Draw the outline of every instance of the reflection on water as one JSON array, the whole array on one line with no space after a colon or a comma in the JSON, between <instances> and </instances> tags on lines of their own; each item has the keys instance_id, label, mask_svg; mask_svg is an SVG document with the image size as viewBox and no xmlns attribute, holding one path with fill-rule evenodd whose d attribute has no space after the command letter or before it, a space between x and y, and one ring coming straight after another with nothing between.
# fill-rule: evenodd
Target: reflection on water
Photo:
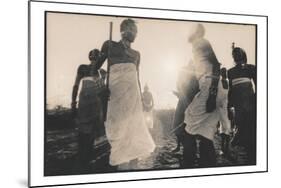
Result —
<instances>
[{"instance_id":1,"label":"reflection on water","mask_svg":"<svg viewBox=\"0 0 281 188\"><path fill-rule=\"evenodd\" d=\"M67 128L69 129L51 130L47 131L45 147L45 175L62 175L88 173L96 173L115 172L116 169L108 164L110 148L105 136L101 136L95 140L94 148L95 152L91 158L93 159L88 169L83 171L76 166L77 150L78 150L77 139L78 136L76 128ZM164 113L154 113L154 123L153 127L150 131L153 138L156 144L156 149L149 157L142 159L138 162L138 167L140 170L165 169L179 169L182 159L182 148L178 153L171 152L176 146L176 141L174 135L169 135L171 128L173 111L167 111ZM217 166L241 165L244 164L247 159L246 153L244 152L242 148L236 148L232 149L232 157L220 155L220 137L216 135L214 143L217 155Z\"/></svg>"}]
</instances>

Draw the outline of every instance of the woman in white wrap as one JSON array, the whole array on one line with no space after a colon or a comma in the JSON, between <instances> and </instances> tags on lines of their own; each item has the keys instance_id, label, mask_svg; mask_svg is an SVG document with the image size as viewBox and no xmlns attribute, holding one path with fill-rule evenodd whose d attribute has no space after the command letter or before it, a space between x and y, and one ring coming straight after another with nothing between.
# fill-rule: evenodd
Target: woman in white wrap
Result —
<instances>
[{"instance_id":1,"label":"woman in white wrap","mask_svg":"<svg viewBox=\"0 0 281 188\"><path fill-rule=\"evenodd\" d=\"M111 41L107 41L103 44L101 52L102 52L99 64L100 68L104 61L109 57L110 63L109 81L110 97L108 105L107 118L105 125L106 135L111 146L110 161L110 165L115 166L120 170L137 169L137 160L149 156L154 151L155 145L147 126L145 120L142 106L139 73L140 53L130 47L135 38L137 33L137 27L133 19L126 19L121 24L120 29L122 38L119 42ZM108 50L110 47L110 55L108 56Z\"/></svg>"},{"instance_id":2,"label":"woman in white wrap","mask_svg":"<svg viewBox=\"0 0 281 188\"><path fill-rule=\"evenodd\" d=\"M185 121L186 125L185 129L186 133L184 140L184 167L194 167L194 162L196 154L196 138L200 140L199 148L200 154L199 165L202 167L216 166L216 157L213 142L214 136L217 129L217 125L219 121L223 122L226 129L230 130L230 121L227 121L227 89L224 89L220 78L220 65L210 44L209 41L204 38L205 31L203 25L198 24L195 32L190 36L189 41L192 45L193 58L195 73L199 83L199 92L194 97L185 112Z\"/></svg>"}]
</instances>

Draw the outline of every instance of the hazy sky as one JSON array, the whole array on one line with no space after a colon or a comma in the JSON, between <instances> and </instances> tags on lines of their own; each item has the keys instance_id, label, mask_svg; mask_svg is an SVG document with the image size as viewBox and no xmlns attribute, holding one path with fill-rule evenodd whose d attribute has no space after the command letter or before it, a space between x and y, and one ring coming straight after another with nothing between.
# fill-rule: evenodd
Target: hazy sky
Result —
<instances>
[{"instance_id":1,"label":"hazy sky","mask_svg":"<svg viewBox=\"0 0 281 188\"><path fill-rule=\"evenodd\" d=\"M78 66L81 64L89 64L88 56L88 52L92 49L96 48L100 49L104 41L109 39L109 22L113 21L113 40L120 41L119 25L124 18L120 17L110 17L87 15L48 13L47 18L47 102L49 109L57 105L70 106L72 89L74 82ZM140 76L142 87L147 83L154 97L155 105L156 108L175 108L178 99L171 92L176 89L177 74L180 68L188 63L192 57L191 52L191 46L187 40L189 33L196 22L184 21L173 21L149 19L134 19L137 21L138 31L137 38L131 47L141 52ZM255 27L247 25L221 24L213 23L203 23L206 29L206 37L211 43L219 61L224 67L229 68L234 65L231 55L231 45L234 41L236 45L245 49L248 57L248 63L255 64ZM105 62L104 68L107 66Z\"/></svg>"}]
</instances>

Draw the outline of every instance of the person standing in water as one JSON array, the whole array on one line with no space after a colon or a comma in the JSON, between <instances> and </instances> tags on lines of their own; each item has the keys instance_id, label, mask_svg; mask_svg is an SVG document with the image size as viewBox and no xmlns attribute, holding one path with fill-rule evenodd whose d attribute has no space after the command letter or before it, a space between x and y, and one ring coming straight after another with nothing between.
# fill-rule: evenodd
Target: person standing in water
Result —
<instances>
[{"instance_id":1,"label":"person standing in water","mask_svg":"<svg viewBox=\"0 0 281 188\"><path fill-rule=\"evenodd\" d=\"M93 150L94 141L97 134L103 127L104 123L103 112L103 103L102 96L104 96L106 88L101 76L98 71L97 64L97 60L99 57L99 50L95 49L89 52L89 60L92 62L89 64L83 64L79 66L73 88L72 95L72 101L71 105L73 113L76 117L76 123L78 127L78 165L80 170L85 171L89 167L89 163L93 156L94 155ZM81 90L79 95L78 110L77 109L77 104L76 100L78 92L79 86L82 81Z\"/></svg>"},{"instance_id":2,"label":"person standing in water","mask_svg":"<svg viewBox=\"0 0 281 188\"><path fill-rule=\"evenodd\" d=\"M180 151L180 146L183 145L185 128L184 119L185 115L185 111L187 107L191 102L191 101L195 95L199 90L198 85L198 81L195 75L195 72L192 61L190 61L187 66L182 67L179 72L179 75L177 81L177 91L172 92L177 96L178 100L178 101L173 119L173 132L175 133L177 145L173 152L177 152Z\"/></svg>"},{"instance_id":3,"label":"person standing in water","mask_svg":"<svg viewBox=\"0 0 281 188\"><path fill-rule=\"evenodd\" d=\"M230 110L229 108L228 110L228 96L229 86L229 82L227 78L227 72L226 68L222 67L220 72L221 72L221 81L223 88L222 92L224 93L224 99L221 100L221 108L219 108L220 116L219 126L218 129L219 135L221 138L221 154L226 155L224 156L229 156L229 146L230 136L232 131L231 124L231 118L229 113L231 113Z\"/></svg>"},{"instance_id":4,"label":"person standing in water","mask_svg":"<svg viewBox=\"0 0 281 188\"><path fill-rule=\"evenodd\" d=\"M110 98L108 105L107 118L105 125L106 135L111 146L110 159L109 163L113 166L117 166L118 170L138 169L137 163L139 159L149 156L155 150L155 144L150 133L145 121L143 110L141 87L139 77L140 57L140 53L132 48L131 45L135 40L137 33L137 26L134 20L130 19L124 19L120 25L121 39L120 41L105 41L101 50L101 57L98 63L98 67L101 67L107 58L110 64L109 80ZM110 55L108 52L110 49Z\"/></svg>"},{"instance_id":5,"label":"person standing in water","mask_svg":"<svg viewBox=\"0 0 281 188\"><path fill-rule=\"evenodd\" d=\"M183 167L188 168L195 167L195 163L197 148L196 140L199 140L199 150L200 154L199 163L199 167L210 167L216 165L216 159L215 150L213 142L215 134L217 129L217 125L220 120L221 109L227 113L227 108L223 106L223 101L225 98L225 93L223 89L222 82L219 82L220 78L220 64L217 59L213 49L209 41L204 38L205 33L205 29L202 24L198 24L194 33L190 34L189 41L192 46L193 59L196 77L199 84L199 91L193 98L191 102L188 106L185 112L185 117L184 121L186 125L185 128L183 160Z\"/></svg>"},{"instance_id":6,"label":"person standing in water","mask_svg":"<svg viewBox=\"0 0 281 188\"><path fill-rule=\"evenodd\" d=\"M254 86L252 80L256 86L256 66L251 64L247 64L247 55L243 48L236 47L235 48L233 44L232 56L236 65L228 70L228 75L230 87L229 94L229 108L234 107L235 113L235 122L237 127L237 131L232 142L233 147L237 145L245 148L248 155L248 163L252 165L256 164L256 94L254 90Z\"/></svg>"},{"instance_id":7,"label":"person standing in water","mask_svg":"<svg viewBox=\"0 0 281 188\"><path fill-rule=\"evenodd\" d=\"M152 94L149 90L148 86L146 85L145 84L144 91L142 94L143 108L146 122L149 129L152 129L153 127L153 111L154 103Z\"/></svg>"}]
</instances>

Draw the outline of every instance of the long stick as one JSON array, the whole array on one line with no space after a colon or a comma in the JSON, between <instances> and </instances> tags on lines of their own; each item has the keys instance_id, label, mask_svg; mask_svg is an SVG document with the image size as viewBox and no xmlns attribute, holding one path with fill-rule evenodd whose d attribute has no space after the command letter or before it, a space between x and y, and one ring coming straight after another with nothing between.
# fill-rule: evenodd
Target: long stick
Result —
<instances>
[{"instance_id":1,"label":"long stick","mask_svg":"<svg viewBox=\"0 0 281 188\"><path fill-rule=\"evenodd\" d=\"M172 134L184 125L184 123L182 123L180 124L169 132L169 134Z\"/></svg>"},{"instance_id":2,"label":"long stick","mask_svg":"<svg viewBox=\"0 0 281 188\"><path fill-rule=\"evenodd\" d=\"M108 52L107 59L107 71L106 86L107 90L109 90L109 81L111 60L111 54L112 34L113 22L110 22L110 25L109 40ZM108 103L109 97L108 100L107 100L104 112L105 112L105 117L104 121L108 120L107 119L107 115Z\"/></svg>"}]
</instances>

